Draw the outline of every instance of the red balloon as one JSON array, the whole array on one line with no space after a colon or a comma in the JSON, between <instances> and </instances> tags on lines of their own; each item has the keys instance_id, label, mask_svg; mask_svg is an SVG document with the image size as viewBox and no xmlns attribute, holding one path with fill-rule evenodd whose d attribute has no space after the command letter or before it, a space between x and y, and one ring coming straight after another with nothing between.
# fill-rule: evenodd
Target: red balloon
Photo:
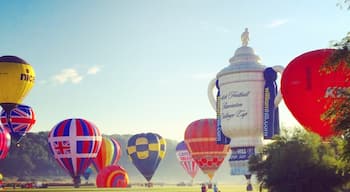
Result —
<instances>
[{"instance_id":1,"label":"red balloon","mask_svg":"<svg viewBox=\"0 0 350 192\"><path fill-rule=\"evenodd\" d=\"M323 65L335 50L333 49L321 49L302 54L291 61L286 68L283 73L281 81L281 91L286 105L291 112L298 121L302 125L307 129L316 133L323 137L329 137L335 133L332 127L332 122L323 118L323 115L333 103L348 99L340 93L342 89L348 89L350 86L349 77L350 79L350 70L343 65L340 65L338 69L334 71L330 70L324 70Z\"/></svg>"},{"instance_id":2,"label":"red balloon","mask_svg":"<svg viewBox=\"0 0 350 192\"><path fill-rule=\"evenodd\" d=\"M112 165L104 168L99 172L96 178L96 183L97 187L113 187L124 188L128 186L129 182L128 174L124 168L118 165Z\"/></svg>"},{"instance_id":3,"label":"red balloon","mask_svg":"<svg viewBox=\"0 0 350 192\"><path fill-rule=\"evenodd\" d=\"M0 159L5 159L8 153L10 147L11 141L11 137L9 132L4 128L3 128L1 124L0 125Z\"/></svg>"},{"instance_id":4,"label":"red balloon","mask_svg":"<svg viewBox=\"0 0 350 192\"><path fill-rule=\"evenodd\" d=\"M190 153L192 157L196 162L201 170L206 174L207 174L210 179L212 179L216 171L220 166L224 160L229 150L229 145L216 144L216 119L201 119L191 123L187 128L185 132L185 138L184 140Z\"/></svg>"}]
</instances>

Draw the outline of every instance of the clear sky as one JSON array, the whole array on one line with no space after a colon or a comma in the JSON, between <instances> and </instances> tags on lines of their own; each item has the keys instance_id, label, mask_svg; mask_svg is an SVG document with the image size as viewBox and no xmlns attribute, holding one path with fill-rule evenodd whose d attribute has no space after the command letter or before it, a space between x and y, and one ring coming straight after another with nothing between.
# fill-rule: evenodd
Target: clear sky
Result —
<instances>
[{"instance_id":1,"label":"clear sky","mask_svg":"<svg viewBox=\"0 0 350 192\"><path fill-rule=\"evenodd\" d=\"M133 134L141 132L155 132L167 138L182 140L185 129L192 121L203 118L215 118L215 112L211 107L207 98L207 87L210 80L223 68L229 64L228 60L241 45L240 35L248 26L250 34L249 44L262 59L262 63L267 66L280 65L286 66L293 58L307 51L329 47L331 40L340 40L350 29L350 11L337 7L338 0L270 0L266 1L256 0L235 1L229 0L70 0L0 0L0 55L15 55L25 60L33 66L36 72L36 84L23 103L32 106L36 113L38 119L32 131L48 131L61 120L72 117L84 118L95 123L104 134ZM296 123L287 109L281 106L281 125L292 125Z\"/></svg>"}]
</instances>

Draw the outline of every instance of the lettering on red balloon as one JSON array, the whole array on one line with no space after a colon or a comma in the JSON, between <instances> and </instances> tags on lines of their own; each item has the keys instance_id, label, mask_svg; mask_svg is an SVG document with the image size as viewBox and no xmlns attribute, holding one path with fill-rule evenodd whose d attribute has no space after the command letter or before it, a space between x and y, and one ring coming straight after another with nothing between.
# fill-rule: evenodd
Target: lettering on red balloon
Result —
<instances>
[{"instance_id":1,"label":"lettering on red balloon","mask_svg":"<svg viewBox=\"0 0 350 192\"><path fill-rule=\"evenodd\" d=\"M350 89L349 87L328 87L325 92L324 98L349 98L350 96L350 91L349 93Z\"/></svg>"}]
</instances>

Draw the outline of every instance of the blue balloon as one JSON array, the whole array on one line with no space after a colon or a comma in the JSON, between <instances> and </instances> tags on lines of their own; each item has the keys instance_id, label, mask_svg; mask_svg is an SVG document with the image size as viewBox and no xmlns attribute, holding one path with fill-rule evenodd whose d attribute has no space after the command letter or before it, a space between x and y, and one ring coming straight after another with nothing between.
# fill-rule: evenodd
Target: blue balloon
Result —
<instances>
[{"instance_id":1,"label":"blue balloon","mask_svg":"<svg viewBox=\"0 0 350 192\"><path fill-rule=\"evenodd\" d=\"M127 149L127 153L129 157L134 165L138 170L146 179L149 182L153 176L161 160L164 158L166 149L166 144L165 140L160 135L152 133L141 133L132 136L128 141Z\"/></svg>"}]
</instances>

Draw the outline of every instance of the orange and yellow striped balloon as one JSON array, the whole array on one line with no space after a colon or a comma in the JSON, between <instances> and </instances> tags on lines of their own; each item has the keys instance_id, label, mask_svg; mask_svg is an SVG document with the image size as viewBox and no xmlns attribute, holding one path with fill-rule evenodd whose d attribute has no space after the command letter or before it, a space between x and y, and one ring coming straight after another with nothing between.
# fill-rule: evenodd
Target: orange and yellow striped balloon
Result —
<instances>
[{"instance_id":1,"label":"orange and yellow striped balloon","mask_svg":"<svg viewBox=\"0 0 350 192\"><path fill-rule=\"evenodd\" d=\"M110 165L117 165L118 162L121 156L121 149L120 145L117 140L113 139L114 138L102 137L102 144L100 150L97 155L95 159L93 159L92 164L96 171L97 172Z\"/></svg>"},{"instance_id":2,"label":"orange and yellow striped balloon","mask_svg":"<svg viewBox=\"0 0 350 192\"><path fill-rule=\"evenodd\" d=\"M96 183L97 187L113 187L124 188L128 186L129 182L129 178L127 173L125 169L122 167L118 165L112 165L104 168L99 172L96 178Z\"/></svg>"}]
</instances>

